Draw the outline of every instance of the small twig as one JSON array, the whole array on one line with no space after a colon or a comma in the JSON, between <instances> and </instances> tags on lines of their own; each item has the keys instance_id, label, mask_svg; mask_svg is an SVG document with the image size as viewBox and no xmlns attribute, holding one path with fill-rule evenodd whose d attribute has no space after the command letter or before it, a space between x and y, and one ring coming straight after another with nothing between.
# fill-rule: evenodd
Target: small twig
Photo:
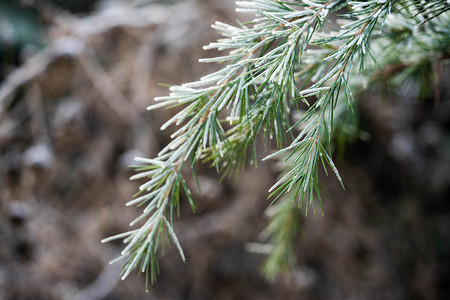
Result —
<instances>
[{"instance_id":1,"label":"small twig","mask_svg":"<svg viewBox=\"0 0 450 300\"><path fill-rule=\"evenodd\" d=\"M105 298L116 286L120 279L121 278L117 275L120 271L120 265L116 264L107 264L93 282L74 296L69 299L74 300L100 300Z\"/></svg>"},{"instance_id":2,"label":"small twig","mask_svg":"<svg viewBox=\"0 0 450 300\"><path fill-rule=\"evenodd\" d=\"M44 110L44 106L40 87L37 82L33 82L30 89L28 89L26 99L28 107L30 112L31 120L31 129L33 132L32 136L37 140L45 143L50 145L51 141L50 134L48 129L48 125L46 119L46 115Z\"/></svg>"},{"instance_id":3,"label":"small twig","mask_svg":"<svg viewBox=\"0 0 450 300\"><path fill-rule=\"evenodd\" d=\"M130 111L130 105L132 105L109 76L98 61L98 60L93 49L89 49L89 52L85 51L82 55L78 56L78 60L84 71L96 90L98 91L105 101L122 120L129 120L131 116Z\"/></svg>"}]
</instances>

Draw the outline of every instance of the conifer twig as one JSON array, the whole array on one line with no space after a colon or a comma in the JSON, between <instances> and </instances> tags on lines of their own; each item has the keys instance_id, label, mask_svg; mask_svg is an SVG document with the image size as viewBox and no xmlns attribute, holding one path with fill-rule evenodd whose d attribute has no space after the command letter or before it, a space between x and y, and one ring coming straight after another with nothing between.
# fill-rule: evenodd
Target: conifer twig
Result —
<instances>
[{"instance_id":1,"label":"conifer twig","mask_svg":"<svg viewBox=\"0 0 450 300\"><path fill-rule=\"evenodd\" d=\"M141 163L132 179L146 179L135 199L126 204L144 206L143 213L131 225L143 222L140 228L109 238L104 241L122 238L127 245L121 255L126 258L122 279L136 268L150 275L152 282L157 272L157 250L165 245L165 235L175 244L184 261L184 254L173 229L173 215L179 206L181 189L194 210L195 204L182 173L183 166L187 161L192 166L199 161L208 162L225 175L237 172L246 164L248 152L252 150L250 162L256 163L254 142L260 132L268 139L275 139L280 150L264 159L277 157L282 161L283 175L270 189L270 198L279 199L268 226L273 250L268 259L276 265L292 265L293 251L281 251L288 249L296 230L291 203L316 210L314 199L318 198L320 206L319 167L330 168L342 185L342 180L332 159L331 143L337 117L335 113L342 104L352 108L354 103L353 90L355 74L373 70L392 61L389 55L383 55L384 39L394 40L404 35L419 44L426 35L415 36L418 25L428 29L431 25L438 27L444 38L448 31L445 1L433 1L436 7L424 4L420 1L381 0L361 1L288 0L284 1L267 0L237 1L238 12L255 14L254 21L235 26L217 22L212 26L224 37L203 48L228 52L222 56L199 60L203 62L228 62L225 67L194 82L171 87L169 96L158 97L149 109L181 107L179 111L162 126L162 131L172 125L178 128L171 136L172 140L154 159L136 159ZM346 6L349 12L340 16L342 24L335 33L324 28L331 12L337 11ZM450 42L442 39L439 32L426 58L430 57L432 51L444 51ZM292 110L301 114L300 120L291 125ZM265 274L271 278L277 271L271 263ZM398 31L394 22L403 21ZM394 15L400 17L394 21L387 18ZM299 109L301 105L307 107L306 112ZM433 18L423 16L429 13Z\"/></svg>"}]
</instances>

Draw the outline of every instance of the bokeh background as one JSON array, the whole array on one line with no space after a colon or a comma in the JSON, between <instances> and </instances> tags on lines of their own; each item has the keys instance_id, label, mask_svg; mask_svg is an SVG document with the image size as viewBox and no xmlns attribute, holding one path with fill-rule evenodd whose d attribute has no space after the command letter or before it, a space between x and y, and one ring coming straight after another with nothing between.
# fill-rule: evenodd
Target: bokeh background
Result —
<instances>
[{"instance_id":1,"label":"bokeh background","mask_svg":"<svg viewBox=\"0 0 450 300\"><path fill-rule=\"evenodd\" d=\"M219 37L209 26L216 20L232 23L249 17L235 14L233 0L150 1L1 0L0 5L0 300L37 299L105 300L134 299L447 299L450 295L450 69L445 65L433 92L439 91L439 98L432 95L419 100L406 84L394 98L381 91L369 90L360 96L359 124L364 137L345 145L345 151L337 153L336 161L346 187L344 192L335 178L323 176L324 216L299 213L303 231L295 245L299 264L291 274L269 283L260 276L260 268L266 256L249 251L248 243L262 242L260 233L267 221L264 212L269 203L267 191L278 175L273 163L265 162L242 171L239 179L220 179L213 169L197 166L202 195L193 188L199 209L193 214L187 205L182 205L180 218L174 225L187 257L187 263L182 263L175 248L167 248L161 260L159 280L146 291L145 277L134 274L124 281L119 280L120 264L108 265L122 250L121 242L101 244L100 239L128 230L128 224L140 211L123 205L131 199L140 183L128 181L134 156L154 157L169 140L171 128L162 132L158 128L173 112L163 110L148 112L144 109L153 102L153 97L167 94L167 88L159 84L177 84L195 80L221 66L197 63L199 58L218 54L201 48ZM271 150L260 146L260 158Z\"/></svg>"}]
</instances>

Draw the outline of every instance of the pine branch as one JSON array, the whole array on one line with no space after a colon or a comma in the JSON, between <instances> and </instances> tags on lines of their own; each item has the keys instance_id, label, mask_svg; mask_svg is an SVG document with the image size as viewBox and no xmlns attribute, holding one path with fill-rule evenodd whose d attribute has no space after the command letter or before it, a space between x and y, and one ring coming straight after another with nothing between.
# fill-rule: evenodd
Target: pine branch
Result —
<instances>
[{"instance_id":1,"label":"pine branch","mask_svg":"<svg viewBox=\"0 0 450 300\"><path fill-rule=\"evenodd\" d=\"M391 8L389 21L382 23L384 34L376 34L370 42L371 47L365 51L370 51L377 60L373 59L364 65L365 70L363 74L358 68L348 69L343 93L338 94L333 117L333 133L336 138L345 139L338 142L342 144L350 137L359 136L364 139L366 134L357 132L357 118L347 116L352 114L344 111L345 103L352 111L358 109L354 107L353 94L357 94L368 85L373 85L381 80L391 82L390 84L397 89L402 86L402 82L414 81L414 84L408 84L409 90L413 87L429 86L435 77L431 74L420 72L424 66L434 61L437 67L450 63L448 55L450 30L450 16L446 15L437 16L430 25L434 29L426 28L422 31L417 31L421 18L417 16L417 10L406 10L400 5ZM279 249L286 251L292 250L291 240L295 239L296 226L292 226L290 234L285 234L289 227L282 223L275 221L292 210L292 202L298 190L292 191L282 190L278 196L276 212L271 218L267 229L271 234L267 242L271 249L264 267L264 275L271 280L281 272L292 270L295 266L295 255L284 253ZM291 170L291 174L285 171L278 184L306 169L292 167L297 161L305 164L305 156L309 158L312 138L305 138L306 134L311 132L314 125L322 126L317 120L321 110L309 116L307 111L304 118L296 124L304 129L297 138L298 143L294 142L288 147L277 153L282 155L278 158L285 165L279 168L285 170ZM314 52L315 57L308 60L308 69L320 69L315 67L317 62L326 61L332 54L331 50L320 49ZM371 22L363 23L364 30L359 29L354 37L364 34ZM336 69L336 64L328 67L329 73ZM281 239L279 235L284 232L284 236L290 236L290 239ZM337 78L342 78L343 69L339 69ZM325 71L315 78L327 77ZM293 157L296 151L304 157ZM327 49L333 49L337 53L337 46L331 46ZM311 87L318 89L322 87L317 84ZM281 267L277 269L273 266L277 263ZM317 193L320 201L319 189L317 186ZM274 224L278 224L278 229L273 228ZM362 61L356 56L355 60ZM325 93L329 91L324 89Z\"/></svg>"},{"instance_id":2,"label":"pine branch","mask_svg":"<svg viewBox=\"0 0 450 300\"><path fill-rule=\"evenodd\" d=\"M369 38L379 19L385 17L391 10L391 2L383 1L380 5L377 1L367 2L361 2L351 1L353 11L344 17L358 19L343 26L343 30L333 37L326 37L315 41L316 46L331 43L341 43L338 47L328 47L335 50L329 53L322 61L329 62L328 69L323 69L320 80L299 93L304 97L317 96L318 100L313 104L297 124L306 124L300 133L289 146L265 158L271 158L287 151L292 151L285 161L286 168L291 170L279 180L270 190L271 196L284 194L289 192L293 189L292 199L298 199L300 207L306 199L306 213L308 209L308 205L312 205L315 213L314 200L314 194L320 199L318 169L320 160L325 170L325 165L329 165L343 186L342 180L331 158L331 154L326 145L330 143L333 129L333 115L341 88L343 88L348 100L353 98L348 83L348 75L355 57L359 54L360 68L363 68L363 58L365 53L371 53L368 44ZM330 80L332 84L325 85Z\"/></svg>"},{"instance_id":3,"label":"pine branch","mask_svg":"<svg viewBox=\"0 0 450 300\"><path fill-rule=\"evenodd\" d=\"M266 213L270 221L262 234L263 235L269 236L268 245L270 245L268 253L269 255L262 268L262 273L266 278L271 280L275 279L278 274L283 273L287 273L293 269L297 264L297 260L293 244L301 230L299 211L296 206L290 201L289 197L285 197L279 202L267 209Z\"/></svg>"},{"instance_id":4,"label":"pine branch","mask_svg":"<svg viewBox=\"0 0 450 300\"><path fill-rule=\"evenodd\" d=\"M447 20L445 1L433 1L437 6L431 6L418 1L329 1L317 0L290 1L256 0L237 2L239 12L255 14L255 20L235 27L218 21L212 26L225 37L203 48L228 52L222 56L199 60L203 62L228 62L225 67L194 82L171 87L169 96L158 97L149 109L182 107L179 111L162 126L163 130L174 124L178 129L171 135L172 141L153 159L138 159L143 165L137 167L138 173L130 179L146 179L135 199L126 204L144 206L143 214L130 224L143 223L140 228L104 240L122 239L128 244L121 254L125 260L122 279L126 278L135 267L150 275L152 282L158 270L157 263L158 248L163 248L166 235L175 245L184 261L184 254L173 229L173 212L179 207L181 189L193 208L195 204L181 170L188 160L191 166L200 161L208 162L225 175L239 171L246 163L249 150L253 148L251 161L256 164L254 141L261 131L268 140L274 138L281 150L265 158L282 157L285 172L281 178L270 190L270 196L281 200L269 226L274 247L265 273L272 277L276 265L291 264L280 260L280 256L291 252L286 245L292 241L296 226L282 216L292 209L291 202L296 201L299 207L304 203L315 211L315 196L321 205L319 182L319 164L327 171L327 165L342 184L342 180L332 159L331 144L338 103L353 107L352 78L364 75L365 70L383 66L389 56L382 52L384 39L391 41L405 35L410 36L417 42L425 36L414 37L419 27L425 31L433 25L447 35L449 26L440 24ZM329 14L349 5L349 12L341 16L345 21L336 33L324 28ZM394 14L410 16L413 21L413 29L397 28L386 17ZM307 107L299 121L291 124L291 114L300 104ZM432 50L448 48L448 39L431 45ZM281 148L291 139L290 145Z\"/></svg>"}]
</instances>

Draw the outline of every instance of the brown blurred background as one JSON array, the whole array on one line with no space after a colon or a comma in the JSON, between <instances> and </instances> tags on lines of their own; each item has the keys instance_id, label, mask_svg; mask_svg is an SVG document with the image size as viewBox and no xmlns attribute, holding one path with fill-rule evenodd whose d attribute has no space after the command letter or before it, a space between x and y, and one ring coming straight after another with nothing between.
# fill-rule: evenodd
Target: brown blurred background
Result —
<instances>
[{"instance_id":1,"label":"brown blurred background","mask_svg":"<svg viewBox=\"0 0 450 300\"><path fill-rule=\"evenodd\" d=\"M267 221L263 213L269 203L267 191L278 175L270 162L260 163L257 169L247 168L238 178L221 181L215 171L202 166L198 167L202 196L197 191L198 210L194 215L187 205L182 206L181 219L174 224L187 257L187 263L182 263L175 249L169 247L161 260L158 281L145 293L145 277L134 274L124 281L119 280L120 264L107 265L122 250L121 242L101 244L100 239L128 230L128 223L139 215L139 210L124 206L136 191L139 183L128 181L134 156L152 157L168 142L171 128L163 132L158 129L171 112L162 110L149 112L145 110L155 96L169 93L159 83L178 84L194 80L221 66L197 63L198 58L217 55L212 51L203 51L201 47L219 37L209 26L216 20L232 23L245 17L234 13L234 0L162 1L138 1L2 0L0 8L0 299L75 299L79 300L156 299L448 299L450 283L450 100L449 67L444 69L439 88L439 103L432 97L417 102L407 89L401 99L389 99L370 91L361 96L360 123L368 138L350 143L336 160L346 187L345 193L335 178L323 176L324 216L299 214L304 229L296 244L299 265L291 275L272 282L264 281L259 271L265 255L248 252L247 243L261 242L259 234ZM260 147L261 157L268 151Z\"/></svg>"}]
</instances>

